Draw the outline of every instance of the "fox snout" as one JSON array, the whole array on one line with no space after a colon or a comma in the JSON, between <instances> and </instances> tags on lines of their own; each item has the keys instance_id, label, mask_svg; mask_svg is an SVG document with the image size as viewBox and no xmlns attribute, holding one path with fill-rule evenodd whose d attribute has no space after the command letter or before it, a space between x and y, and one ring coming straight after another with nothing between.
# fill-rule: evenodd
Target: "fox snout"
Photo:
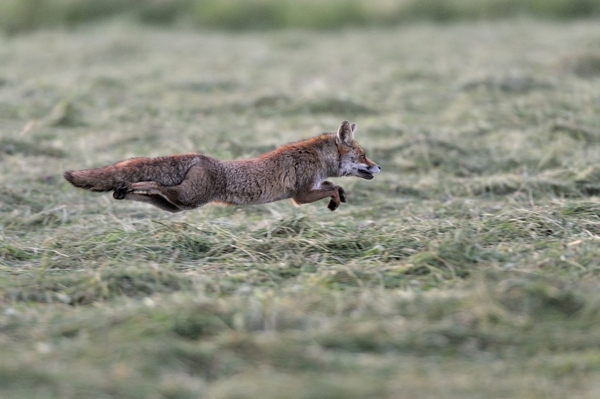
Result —
<instances>
[{"instance_id":1,"label":"fox snout","mask_svg":"<svg viewBox=\"0 0 600 399\"><path fill-rule=\"evenodd\" d=\"M381 171L381 167L371 161L372 165L365 165L368 167L362 168L358 167L358 171L359 177L369 180L373 179L375 174L379 173Z\"/></svg>"}]
</instances>

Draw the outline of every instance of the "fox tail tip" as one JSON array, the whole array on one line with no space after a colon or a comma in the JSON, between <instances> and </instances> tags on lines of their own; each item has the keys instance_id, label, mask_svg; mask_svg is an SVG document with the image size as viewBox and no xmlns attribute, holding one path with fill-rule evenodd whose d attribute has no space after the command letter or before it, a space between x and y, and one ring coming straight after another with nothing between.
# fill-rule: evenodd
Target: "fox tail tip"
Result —
<instances>
[{"instance_id":1,"label":"fox tail tip","mask_svg":"<svg viewBox=\"0 0 600 399\"><path fill-rule=\"evenodd\" d=\"M80 188L93 191L108 191L112 189L112 185L106 185L98 184L96 180L86 171L76 171L68 170L63 173L63 177L70 183L74 186Z\"/></svg>"},{"instance_id":2,"label":"fox tail tip","mask_svg":"<svg viewBox=\"0 0 600 399\"><path fill-rule=\"evenodd\" d=\"M72 184L74 184L74 175L73 171L69 170L68 170L63 173L63 177L69 182Z\"/></svg>"}]
</instances>

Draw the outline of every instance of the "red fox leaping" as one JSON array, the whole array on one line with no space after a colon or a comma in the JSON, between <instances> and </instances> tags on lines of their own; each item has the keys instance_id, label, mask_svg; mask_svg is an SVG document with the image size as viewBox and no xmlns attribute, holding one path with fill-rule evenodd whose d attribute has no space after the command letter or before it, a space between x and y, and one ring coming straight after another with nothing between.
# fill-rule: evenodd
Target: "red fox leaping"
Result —
<instances>
[{"instance_id":1,"label":"red fox leaping","mask_svg":"<svg viewBox=\"0 0 600 399\"><path fill-rule=\"evenodd\" d=\"M210 202L217 202L235 205L261 204L291 198L295 204L304 204L331 197L328 207L333 212L342 202L346 202L346 193L342 187L326 180L328 177L355 176L370 180L382 169L365 156L365 152L354 139L356 125L343 120L336 134L325 133L317 137L286 145L252 159L244 160L222 161L200 154L190 154L151 158L134 158L100 168L64 172L64 177L74 186L98 192L113 191L113 198L147 202L169 212L178 212L199 207Z\"/></svg>"}]
</instances>

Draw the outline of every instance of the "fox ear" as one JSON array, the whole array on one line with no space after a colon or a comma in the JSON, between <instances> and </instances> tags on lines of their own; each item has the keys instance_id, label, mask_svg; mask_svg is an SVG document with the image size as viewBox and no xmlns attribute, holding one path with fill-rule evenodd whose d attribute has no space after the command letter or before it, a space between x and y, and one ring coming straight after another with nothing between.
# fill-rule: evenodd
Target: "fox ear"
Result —
<instances>
[{"instance_id":1,"label":"fox ear","mask_svg":"<svg viewBox=\"0 0 600 399\"><path fill-rule=\"evenodd\" d=\"M356 124L351 124L347 121L343 121L337 131L337 135L341 142L347 145L351 145L354 140L354 132L356 129Z\"/></svg>"}]
</instances>

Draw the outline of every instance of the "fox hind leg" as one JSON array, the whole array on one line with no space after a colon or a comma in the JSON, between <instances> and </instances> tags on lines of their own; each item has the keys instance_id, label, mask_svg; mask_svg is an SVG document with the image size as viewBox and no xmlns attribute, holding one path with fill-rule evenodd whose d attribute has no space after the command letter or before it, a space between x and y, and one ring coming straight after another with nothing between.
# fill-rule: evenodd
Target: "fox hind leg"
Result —
<instances>
[{"instance_id":1,"label":"fox hind leg","mask_svg":"<svg viewBox=\"0 0 600 399\"><path fill-rule=\"evenodd\" d=\"M183 180L180 184L172 186L166 186L154 181L146 181L131 183L125 188L116 189L113 194L114 199L124 199L140 201L149 203L169 212L177 212L198 207L210 201L210 180L206 171L197 165L188 170Z\"/></svg>"},{"instance_id":2,"label":"fox hind leg","mask_svg":"<svg viewBox=\"0 0 600 399\"><path fill-rule=\"evenodd\" d=\"M153 205L163 210L168 211L173 213L180 212L183 210L173 204L160 195L147 193L143 194L138 192L134 192L131 188L116 188L113 193L113 198L120 200L132 200L141 202L145 202ZM142 182L145 183L155 183L153 182Z\"/></svg>"},{"instance_id":3,"label":"fox hind leg","mask_svg":"<svg viewBox=\"0 0 600 399\"><path fill-rule=\"evenodd\" d=\"M161 209L169 212L174 213L180 212L184 210L178 207L171 203L161 196L157 195L144 195L132 193L127 193L124 199L137 201L141 202L145 202L153 205Z\"/></svg>"}]
</instances>

